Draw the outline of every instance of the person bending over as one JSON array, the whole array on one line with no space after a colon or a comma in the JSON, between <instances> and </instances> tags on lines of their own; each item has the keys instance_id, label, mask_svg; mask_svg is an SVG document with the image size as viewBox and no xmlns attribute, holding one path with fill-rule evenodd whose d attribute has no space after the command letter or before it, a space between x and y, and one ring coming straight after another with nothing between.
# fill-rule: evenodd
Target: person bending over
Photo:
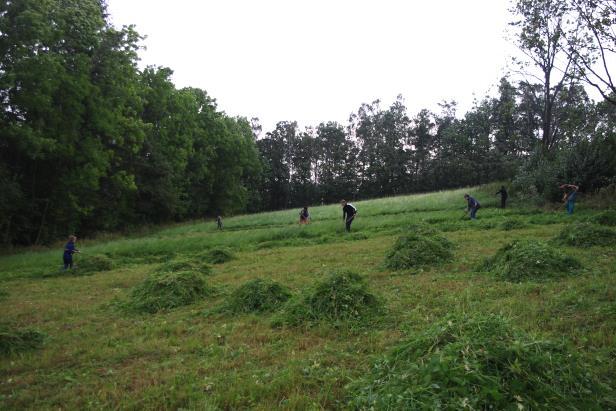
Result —
<instances>
[{"instance_id":1,"label":"person bending over","mask_svg":"<svg viewBox=\"0 0 616 411\"><path fill-rule=\"evenodd\" d=\"M467 212L470 212L470 218L475 221L477 211L480 207L480 203L475 199L468 194L465 194L464 197L467 202Z\"/></svg>"},{"instance_id":2,"label":"person bending over","mask_svg":"<svg viewBox=\"0 0 616 411\"><path fill-rule=\"evenodd\" d=\"M345 222L345 227L347 232L350 232L351 228L351 225L354 219L357 214L357 209L351 204L346 202L348 201L342 199L341 203L343 211L343 219Z\"/></svg>"}]
</instances>

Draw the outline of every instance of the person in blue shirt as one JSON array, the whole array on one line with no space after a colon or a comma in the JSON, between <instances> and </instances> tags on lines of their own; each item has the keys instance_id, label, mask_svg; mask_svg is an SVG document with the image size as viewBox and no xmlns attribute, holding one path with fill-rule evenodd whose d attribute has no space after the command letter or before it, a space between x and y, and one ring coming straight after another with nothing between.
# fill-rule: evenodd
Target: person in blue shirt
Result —
<instances>
[{"instance_id":1,"label":"person in blue shirt","mask_svg":"<svg viewBox=\"0 0 616 411\"><path fill-rule=\"evenodd\" d=\"M569 215L573 214L576 199L578 190L579 190L579 186L571 184L563 184L559 186L564 192L563 201L565 205L567 212Z\"/></svg>"},{"instance_id":2,"label":"person in blue shirt","mask_svg":"<svg viewBox=\"0 0 616 411\"><path fill-rule=\"evenodd\" d=\"M63 258L64 266L64 270L71 269L73 268L73 262L72 257L74 253L78 253L80 252L75 246L76 236L70 235L66 244L64 248Z\"/></svg>"},{"instance_id":3,"label":"person in blue shirt","mask_svg":"<svg viewBox=\"0 0 616 411\"><path fill-rule=\"evenodd\" d=\"M473 220L477 219L476 218L476 213L477 211L480 207L480 203L475 199L468 194L465 194L464 197L467 202L467 212L470 212L470 218Z\"/></svg>"},{"instance_id":4,"label":"person in blue shirt","mask_svg":"<svg viewBox=\"0 0 616 411\"><path fill-rule=\"evenodd\" d=\"M309 224L310 220L310 215L308 211L308 207L306 206L300 211L299 216L300 217L299 224L302 225Z\"/></svg>"}]
</instances>

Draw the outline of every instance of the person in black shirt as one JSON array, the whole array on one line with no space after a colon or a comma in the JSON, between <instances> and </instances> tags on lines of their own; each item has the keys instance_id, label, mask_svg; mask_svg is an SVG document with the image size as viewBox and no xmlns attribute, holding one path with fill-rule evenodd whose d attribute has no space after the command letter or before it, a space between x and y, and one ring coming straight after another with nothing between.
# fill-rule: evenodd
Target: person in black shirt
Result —
<instances>
[{"instance_id":1,"label":"person in black shirt","mask_svg":"<svg viewBox=\"0 0 616 411\"><path fill-rule=\"evenodd\" d=\"M497 192L494 194L496 195L500 194L501 196L501 208L506 208L506 203L508 196L508 194L505 188L505 186L501 186L501 189Z\"/></svg>"},{"instance_id":2,"label":"person in black shirt","mask_svg":"<svg viewBox=\"0 0 616 411\"><path fill-rule=\"evenodd\" d=\"M223 223L221 215L218 215L216 218L217 228L218 230L222 230L223 228Z\"/></svg>"},{"instance_id":3,"label":"person in black shirt","mask_svg":"<svg viewBox=\"0 0 616 411\"><path fill-rule=\"evenodd\" d=\"M345 222L346 232L350 232L352 222L357 214L357 209L351 204L346 202L348 201L342 199L341 203L343 210L343 219Z\"/></svg>"}]
</instances>

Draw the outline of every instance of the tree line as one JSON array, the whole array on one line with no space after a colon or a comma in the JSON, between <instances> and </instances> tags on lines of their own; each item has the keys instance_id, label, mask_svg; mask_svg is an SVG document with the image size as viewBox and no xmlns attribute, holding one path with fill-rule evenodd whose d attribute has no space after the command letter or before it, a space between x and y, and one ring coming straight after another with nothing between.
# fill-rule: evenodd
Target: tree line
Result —
<instances>
[{"instance_id":1,"label":"tree line","mask_svg":"<svg viewBox=\"0 0 616 411\"><path fill-rule=\"evenodd\" d=\"M334 201L421 192L515 178L521 190L531 187L537 195L550 195L552 181L562 178L576 179L587 191L615 183L616 115L613 90L603 87L606 99L596 104L586 94L582 56L589 62L600 49L583 45L590 52L572 51L572 39L567 40L566 54L576 61L576 70L556 86L526 79L516 82L504 77L498 85L497 95L476 101L472 108L461 116L454 101L441 103L439 112L424 110L410 114L401 96L386 108L378 101L361 105L350 117L347 124L328 122L301 129L295 121L279 122L273 130L263 133L257 119L232 117L219 110L214 99L203 90L192 88L177 89L171 81L172 70L160 67L137 68L141 36L130 26L117 29L111 23L103 0L19 0L0 3L0 242L6 245L46 243L72 232L88 233L216 215L279 209ZM546 115L550 126L546 135Z\"/></svg>"}]
</instances>

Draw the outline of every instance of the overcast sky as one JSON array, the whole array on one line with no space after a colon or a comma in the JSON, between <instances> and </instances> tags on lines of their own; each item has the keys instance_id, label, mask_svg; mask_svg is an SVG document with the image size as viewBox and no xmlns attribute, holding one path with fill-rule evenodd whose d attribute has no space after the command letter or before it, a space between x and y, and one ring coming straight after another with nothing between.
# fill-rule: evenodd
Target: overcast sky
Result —
<instances>
[{"instance_id":1,"label":"overcast sky","mask_svg":"<svg viewBox=\"0 0 616 411\"><path fill-rule=\"evenodd\" d=\"M437 103L445 99L458 101L460 114L471 107L473 99L492 93L500 77L504 74L514 47L504 38L509 19L507 0L311 0L226 0L222 1L188 0L108 0L111 19L116 26L135 24L139 33L146 36L140 64L166 66L174 70L173 80L177 87L192 86L204 89L218 101L219 108L229 114L260 118L266 132L280 120L296 120L302 125L316 125L320 122L332 120L345 123L350 115L362 103L380 99L387 105L399 94L403 94L411 114L423 108L437 109Z\"/></svg>"}]
</instances>

